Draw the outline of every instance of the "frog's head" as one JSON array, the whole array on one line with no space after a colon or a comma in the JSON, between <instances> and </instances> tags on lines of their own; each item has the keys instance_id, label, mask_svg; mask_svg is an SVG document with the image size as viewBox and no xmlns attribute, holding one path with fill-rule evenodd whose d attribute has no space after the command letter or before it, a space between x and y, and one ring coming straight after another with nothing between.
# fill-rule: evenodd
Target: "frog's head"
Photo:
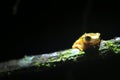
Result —
<instances>
[{"instance_id":1,"label":"frog's head","mask_svg":"<svg viewBox=\"0 0 120 80\"><path fill-rule=\"evenodd\" d=\"M92 46L99 44L100 40L100 33L86 33L83 35L84 43L90 45L94 45Z\"/></svg>"}]
</instances>

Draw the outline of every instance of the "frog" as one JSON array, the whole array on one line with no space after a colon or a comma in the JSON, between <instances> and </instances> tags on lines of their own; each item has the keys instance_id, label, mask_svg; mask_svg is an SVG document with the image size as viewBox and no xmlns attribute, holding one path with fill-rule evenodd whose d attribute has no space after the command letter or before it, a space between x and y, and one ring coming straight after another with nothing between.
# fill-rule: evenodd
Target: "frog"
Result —
<instances>
[{"instance_id":1,"label":"frog","mask_svg":"<svg viewBox=\"0 0 120 80\"><path fill-rule=\"evenodd\" d=\"M76 48L82 51L83 51L91 47L95 47L99 45L100 41L100 33L96 32L98 33L85 33L74 42L72 46L73 49Z\"/></svg>"}]
</instances>

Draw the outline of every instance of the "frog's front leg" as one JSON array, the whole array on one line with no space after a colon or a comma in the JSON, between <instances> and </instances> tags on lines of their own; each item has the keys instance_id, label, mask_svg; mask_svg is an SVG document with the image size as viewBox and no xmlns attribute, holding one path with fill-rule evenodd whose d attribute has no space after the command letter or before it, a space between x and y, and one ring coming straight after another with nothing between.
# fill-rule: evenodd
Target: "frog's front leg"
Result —
<instances>
[{"instance_id":1,"label":"frog's front leg","mask_svg":"<svg viewBox=\"0 0 120 80\"><path fill-rule=\"evenodd\" d=\"M78 40L73 44L72 48L77 48L82 51L83 51L85 47L83 43L79 43L81 42Z\"/></svg>"}]
</instances>

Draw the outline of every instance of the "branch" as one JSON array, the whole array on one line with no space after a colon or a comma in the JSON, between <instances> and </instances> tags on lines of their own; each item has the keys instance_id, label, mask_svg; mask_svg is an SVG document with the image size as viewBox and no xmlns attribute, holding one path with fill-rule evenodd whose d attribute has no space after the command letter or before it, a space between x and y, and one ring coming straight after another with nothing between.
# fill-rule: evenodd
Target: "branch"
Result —
<instances>
[{"instance_id":1,"label":"branch","mask_svg":"<svg viewBox=\"0 0 120 80\"><path fill-rule=\"evenodd\" d=\"M104 56L115 55L119 55L120 53L120 37L116 37L116 38L109 40L101 40L101 42L99 48L100 55Z\"/></svg>"},{"instance_id":2,"label":"branch","mask_svg":"<svg viewBox=\"0 0 120 80\"><path fill-rule=\"evenodd\" d=\"M96 56L91 55L93 56L87 56L86 53L89 54L89 51L88 53L83 51L81 51L77 49L69 49L61 51L54 52L52 53L37 55L29 56L25 56L25 57L21 59L8 61L1 63L0 64L0 76L3 75L8 74L6 75L11 74L14 72L19 72L25 70L30 69L31 71L37 69L37 71L42 70L44 68L49 68L54 67L61 64L70 62L74 62L78 61L87 60L91 58L96 59L98 57L105 57L109 55L116 55L120 54L120 37L116 37L116 38L109 40L101 40L99 48L97 51L99 52L95 53L98 55ZM94 47L93 52L95 49ZM98 53L100 54L97 54Z\"/></svg>"}]
</instances>

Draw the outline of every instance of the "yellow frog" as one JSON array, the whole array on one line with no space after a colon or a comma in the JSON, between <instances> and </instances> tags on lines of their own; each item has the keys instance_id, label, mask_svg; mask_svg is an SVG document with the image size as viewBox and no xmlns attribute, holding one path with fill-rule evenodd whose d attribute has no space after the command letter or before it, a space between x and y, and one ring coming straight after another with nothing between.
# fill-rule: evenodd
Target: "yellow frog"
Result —
<instances>
[{"instance_id":1,"label":"yellow frog","mask_svg":"<svg viewBox=\"0 0 120 80\"><path fill-rule=\"evenodd\" d=\"M88 48L92 46L97 46L100 42L100 33L87 33L83 34L78 40L76 40L72 46L72 48L77 48L82 51L87 49Z\"/></svg>"}]
</instances>

